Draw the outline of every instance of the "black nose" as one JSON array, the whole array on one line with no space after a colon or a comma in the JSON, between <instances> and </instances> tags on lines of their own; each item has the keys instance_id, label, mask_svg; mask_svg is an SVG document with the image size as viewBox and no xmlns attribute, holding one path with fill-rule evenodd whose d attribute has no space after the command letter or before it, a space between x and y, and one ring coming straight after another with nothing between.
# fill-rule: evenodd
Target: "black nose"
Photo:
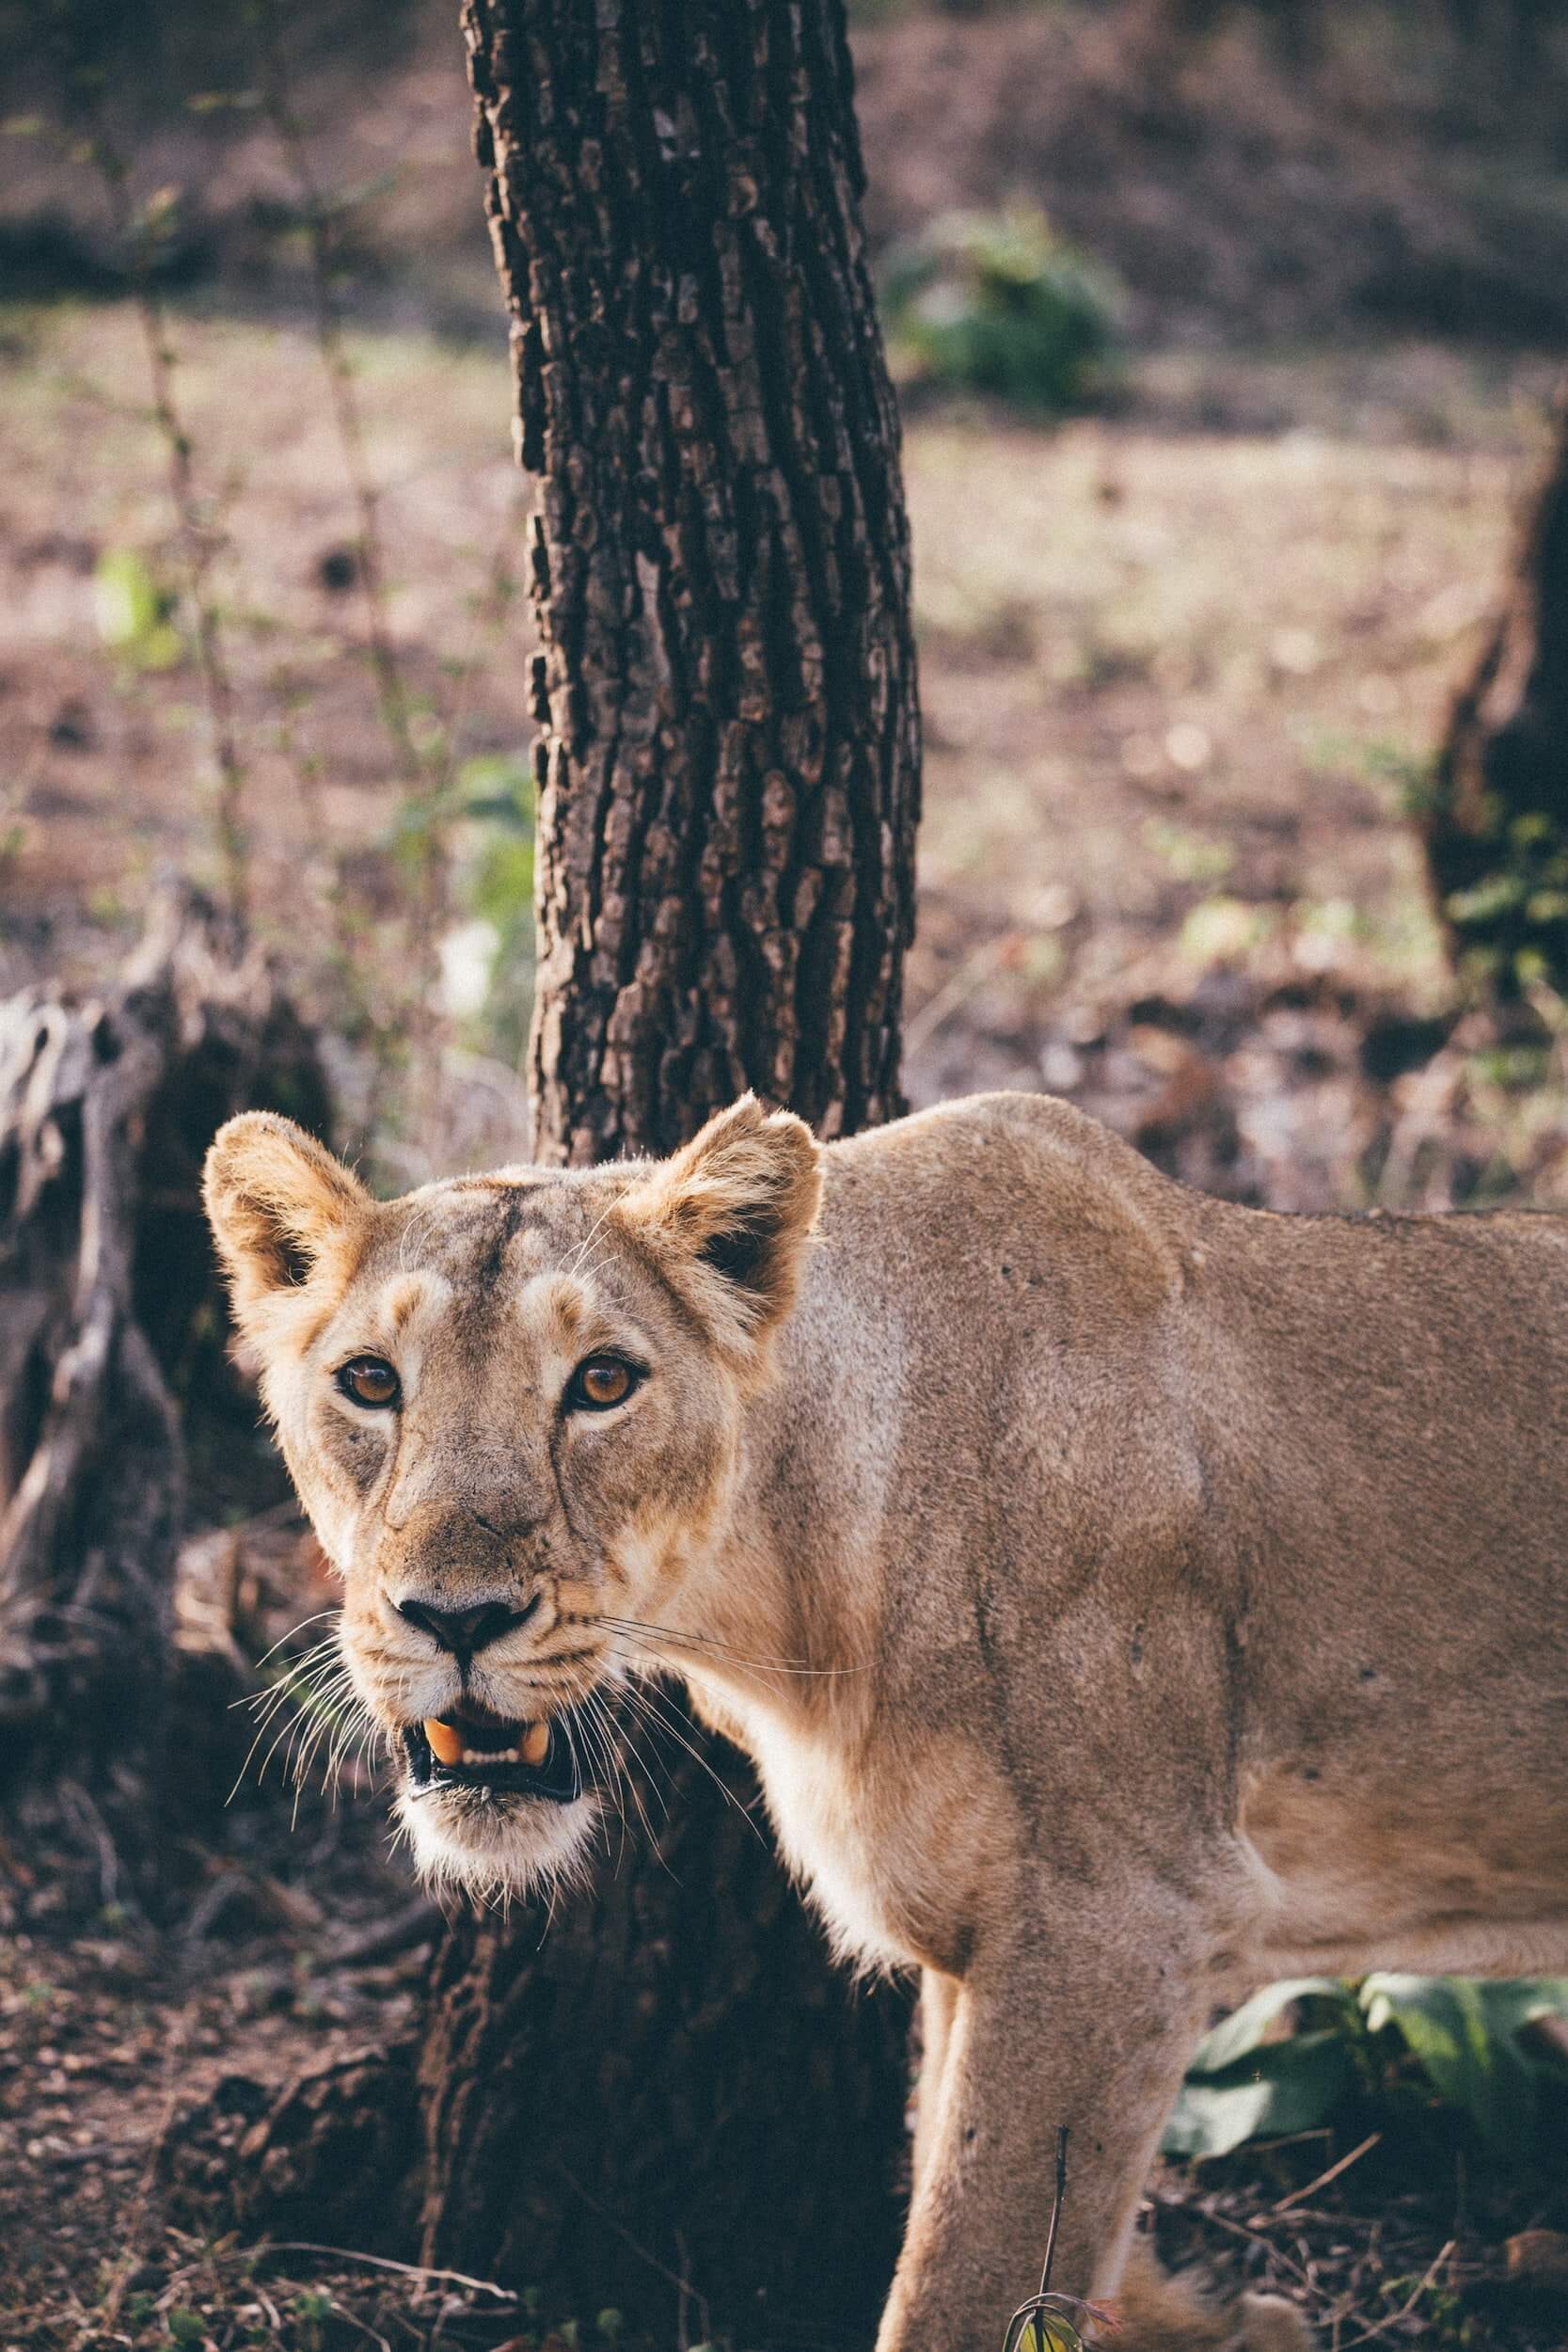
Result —
<instances>
[{"instance_id":1,"label":"black nose","mask_svg":"<svg viewBox=\"0 0 1568 2352\"><path fill-rule=\"evenodd\" d=\"M535 1594L519 1609L499 1601L449 1611L410 1599L398 1604L399 1614L431 1635L440 1647L466 1661L528 1621L538 1606L539 1596Z\"/></svg>"}]
</instances>

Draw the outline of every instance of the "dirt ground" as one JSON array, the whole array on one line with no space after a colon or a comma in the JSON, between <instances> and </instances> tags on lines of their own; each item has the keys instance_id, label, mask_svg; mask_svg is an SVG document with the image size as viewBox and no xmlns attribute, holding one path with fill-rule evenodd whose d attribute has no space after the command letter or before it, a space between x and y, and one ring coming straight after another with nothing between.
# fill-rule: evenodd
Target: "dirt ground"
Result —
<instances>
[{"instance_id":1,"label":"dirt ground","mask_svg":"<svg viewBox=\"0 0 1568 2352\"><path fill-rule=\"evenodd\" d=\"M1535 329L1556 333L1553 246L1568 212L1539 140L1496 172L1497 128L1471 107L1429 185L1417 173L1435 103L1431 76L1405 76L1401 146L1342 79L1314 108L1274 75L1262 115L1255 50L1223 43L1208 77L1162 87L1128 172L1130 105L1069 11L873 25L859 36L873 226L884 241L937 204L1042 192L1083 235L1101 228L1133 294L1139 336L1108 409L1050 431L975 405L911 406L906 439L927 737L920 929L909 973L908 1086L917 1104L990 1085L1043 1087L1079 1099L1190 1182L1279 1208L1440 1207L1509 1199L1568 1208L1568 1043L1548 1003L1499 1020L1468 1007L1440 954L1410 821L1452 685L1480 640L1544 437L1559 354L1479 335L1536 288ZM354 127L344 171L401 138L410 167L382 232L410 255L355 292L349 346L387 574L380 624L352 552L360 519L296 281L268 278L253 231L258 148L217 151L198 121L156 160L201 167L201 230L229 258L174 303L168 327L233 701L256 916L308 1004L345 1038L335 1064L349 1132L392 1182L517 1152L523 1114L515 1047L527 959L503 966L508 1018L461 997L489 837L456 786L515 771L527 750L528 616L516 594L527 493L510 464L504 338L489 306L483 240L465 224L460 75L418 54L399 105ZM480 2285L223 2233L210 2192L285 2078L397 2032L410 2013L435 1923L394 1854L366 1767L294 1804L277 1756L223 1809L238 1758L225 1684L194 1657L182 1688L183 1762L166 1826L174 1905L154 1926L127 1900L109 1851L86 1929L0 1845L0 2346L489 2344L593 2340L596 2315L542 2313ZM135 306L51 290L0 306L0 991L49 974L89 989L123 953L163 873L220 877L205 701L191 663L123 612L125 574L164 600L182 574ZM1238 2264L1299 2296L1340 2352L1366 2336L1545 2351L1564 2342L1563 2310L1510 2288L1503 2242L1525 2227L1568 2225L1560 2185L1478 2183L1463 2145L1402 2174L1383 2156L1297 2200L1349 2143L1313 2141L1159 2184L1151 2212L1168 2252ZM240 1530L247 1659L328 1600L298 1527L273 1513ZM371 637L386 625L419 769L378 705ZM1185 142L1193 163L1175 204L1152 159ZM1427 284L1427 308L1377 295L1376 252L1398 285ZM190 1590L212 1567L196 1497ZM1447 290L1466 341L1432 333Z\"/></svg>"}]
</instances>

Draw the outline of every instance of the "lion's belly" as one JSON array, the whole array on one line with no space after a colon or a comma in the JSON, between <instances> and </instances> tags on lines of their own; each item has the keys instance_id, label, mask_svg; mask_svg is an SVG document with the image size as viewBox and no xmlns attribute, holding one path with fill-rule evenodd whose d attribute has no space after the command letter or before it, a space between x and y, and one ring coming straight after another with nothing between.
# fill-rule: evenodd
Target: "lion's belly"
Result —
<instances>
[{"instance_id":1,"label":"lion's belly","mask_svg":"<svg viewBox=\"0 0 1568 2352\"><path fill-rule=\"evenodd\" d=\"M1396 1792L1351 1781L1342 1787L1304 1785L1298 1775L1260 1774L1244 1793L1242 1834L1263 1867L1268 1887L1261 1958L1267 1971L1358 1974L1373 1968L1477 1975L1559 1973L1568 1970L1568 1786L1544 1791L1503 1784L1485 1788L1445 1787L1440 1777Z\"/></svg>"}]
</instances>

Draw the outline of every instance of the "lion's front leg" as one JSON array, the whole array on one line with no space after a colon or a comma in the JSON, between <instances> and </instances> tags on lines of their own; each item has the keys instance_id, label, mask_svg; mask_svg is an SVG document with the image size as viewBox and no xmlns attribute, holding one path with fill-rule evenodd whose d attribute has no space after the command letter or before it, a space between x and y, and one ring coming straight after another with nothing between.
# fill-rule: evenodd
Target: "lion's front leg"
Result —
<instances>
[{"instance_id":1,"label":"lion's front leg","mask_svg":"<svg viewBox=\"0 0 1568 2352\"><path fill-rule=\"evenodd\" d=\"M1117 2352L1192 2352L1246 2340L1241 2313L1219 2315L1161 2276L1141 2253L1124 2280L1138 2201L1166 2116L1204 2017L1202 1958L1161 1940L1158 1958L1129 1959L1134 1944L1149 1948L1148 1918L1119 1938L1105 1918L1080 1925L1091 1906L1080 1893L1041 1905L1038 1935L1018 1935L1007 1951L985 1953L952 1996L937 2097L921 2122L920 2153L906 2244L879 2337L878 2352L998 2352L1008 2315L1037 2287L1051 2210L1057 2124L1069 2126L1068 2182L1052 2284L1116 2310L1125 2321Z\"/></svg>"}]
</instances>

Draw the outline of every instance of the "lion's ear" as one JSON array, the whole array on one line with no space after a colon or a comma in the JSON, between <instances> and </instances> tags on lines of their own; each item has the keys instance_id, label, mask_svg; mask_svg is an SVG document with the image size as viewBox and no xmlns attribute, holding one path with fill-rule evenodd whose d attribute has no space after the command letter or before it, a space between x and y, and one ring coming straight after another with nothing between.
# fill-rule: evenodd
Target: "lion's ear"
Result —
<instances>
[{"instance_id":1,"label":"lion's ear","mask_svg":"<svg viewBox=\"0 0 1568 2352\"><path fill-rule=\"evenodd\" d=\"M202 1187L206 1211L230 1281L237 1323L251 1336L279 1295L298 1291L329 1261L339 1259L373 1203L359 1181L318 1141L285 1117L254 1111L230 1120L215 1136L206 1159Z\"/></svg>"},{"instance_id":2,"label":"lion's ear","mask_svg":"<svg viewBox=\"0 0 1568 2352\"><path fill-rule=\"evenodd\" d=\"M821 1150L805 1122L787 1111L767 1112L751 1093L710 1120L689 1144L627 1192L618 1214L654 1248L670 1277L703 1315L721 1345L741 1362L760 1365L768 1336L794 1304L809 1236L817 1216L822 1192Z\"/></svg>"}]
</instances>

